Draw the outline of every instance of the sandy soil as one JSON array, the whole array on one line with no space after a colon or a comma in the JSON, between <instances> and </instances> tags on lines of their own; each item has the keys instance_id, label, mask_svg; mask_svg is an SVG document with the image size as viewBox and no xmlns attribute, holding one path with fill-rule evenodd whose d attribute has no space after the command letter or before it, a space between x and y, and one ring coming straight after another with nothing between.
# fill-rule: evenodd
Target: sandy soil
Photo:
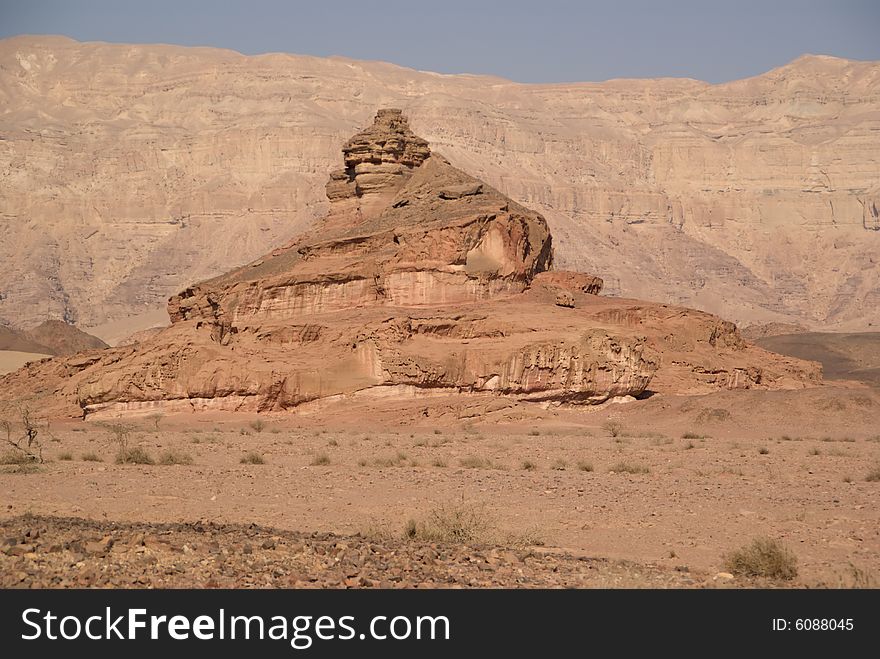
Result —
<instances>
[{"instance_id":1,"label":"sandy soil","mask_svg":"<svg viewBox=\"0 0 880 659\"><path fill-rule=\"evenodd\" d=\"M157 326L165 326L170 323L165 304L139 314L134 314L123 318L84 328L88 332L100 338L112 346L117 345L132 334Z\"/></svg>"},{"instance_id":2,"label":"sandy soil","mask_svg":"<svg viewBox=\"0 0 880 659\"><path fill-rule=\"evenodd\" d=\"M14 371L20 368L29 362L45 358L51 356L42 354L16 351L0 350L0 375Z\"/></svg>"},{"instance_id":3,"label":"sandy soil","mask_svg":"<svg viewBox=\"0 0 880 659\"><path fill-rule=\"evenodd\" d=\"M400 538L408 521L429 520L433 511L454 504L482 510L488 520L482 541L497 545L523 544L582 557L624 560L663 570L686 569L704 579L724 569L723 554L761 535L777 539L794 551L801 567L795 586L875 584L880 570L880 513L877 482L867 478L880 464L880 393L865 387L830 386L793 392L734 391L699 397L654 396L645 401L570 409L521 405L469 418L471 408L460 399L415 400L403 407L341 405L310 416L196 415L51 424L45 454L49 461L34 473L21 473L12 465L0 477L4 520L25 513L132 522L207 522L263 525L287 530ZM157 460L169 449L189 455L193 465L116 465L113 433L102 424L119 422L131 425L130 445L139 445ZM258 452L265 464L241 464L248 452ZM82 460L92 452L102 461Z\"/></svg>"}]
</instances>

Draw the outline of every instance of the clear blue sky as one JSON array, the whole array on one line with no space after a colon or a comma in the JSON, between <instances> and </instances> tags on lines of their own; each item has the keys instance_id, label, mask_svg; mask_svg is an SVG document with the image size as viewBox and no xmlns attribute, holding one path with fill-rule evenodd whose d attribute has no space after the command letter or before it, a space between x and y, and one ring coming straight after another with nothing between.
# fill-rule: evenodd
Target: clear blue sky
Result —
<instances>
[{"instance_id":1,"label":"clear blue sky","mask_svg":"<svg viewBox=\"0 0 880 659\"><path fill-rule=\"evenodd\" d=\"M0 0L0 38L20 34L63 34L79 40L217 46L246 53L283 52L382 60L418 69L449 73L486 73L526 82L596 81L616 77L682 76L717 82L759 74L807 52L867 60L880 60L880 0L674 0L538 1L386 0L251 0L237 3L229 0Z\"/></svg>"}]
</instances>

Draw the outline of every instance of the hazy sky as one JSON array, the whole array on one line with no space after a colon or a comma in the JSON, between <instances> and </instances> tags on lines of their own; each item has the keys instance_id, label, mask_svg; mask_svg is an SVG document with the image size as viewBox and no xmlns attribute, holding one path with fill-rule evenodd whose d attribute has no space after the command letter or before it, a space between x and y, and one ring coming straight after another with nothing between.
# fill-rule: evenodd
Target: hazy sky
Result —
<instances>
[{"instance_id":1,"label":"hazy sky","mask_svg":"<svg viewBox=\"0 0 880 659\"><path fill-rule=\"evenodd\" d=\"M805 53L880 60L880 0L798 0L677 0L536 1L420 0L249 0L241 3L227 0L0 0L0 38L20 34L63 34L79 40L217 46L246 53L283 52L383 60L418 69L449 73L463 72L493 74L524 82L592 81L618 77L686 76L716 82L759 74Z\"/></svg>"}]
</instances>

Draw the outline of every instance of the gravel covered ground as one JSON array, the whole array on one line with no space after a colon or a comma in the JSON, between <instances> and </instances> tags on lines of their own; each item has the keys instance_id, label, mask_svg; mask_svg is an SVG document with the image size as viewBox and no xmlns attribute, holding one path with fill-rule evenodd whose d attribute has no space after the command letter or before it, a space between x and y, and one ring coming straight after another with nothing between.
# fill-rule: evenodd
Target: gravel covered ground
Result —
<instances>
[{"instance_id":1,"label":"gravel covered ground","mask_svg":"<svg viewBox=\"0 0 880 659\"><path fill-rule=\"evenodd\" d=\"M0 586L7 588L106 587L149 588L186 587L253 588L276 587L315 588L550 587L713 587L734 584L714 575L546 552L537 548L435 543L288 532L253 525L110 523L71 518L20 516L0 522ZM756 585L737 579L736 586Z\"/></svg>"}]
</instances>

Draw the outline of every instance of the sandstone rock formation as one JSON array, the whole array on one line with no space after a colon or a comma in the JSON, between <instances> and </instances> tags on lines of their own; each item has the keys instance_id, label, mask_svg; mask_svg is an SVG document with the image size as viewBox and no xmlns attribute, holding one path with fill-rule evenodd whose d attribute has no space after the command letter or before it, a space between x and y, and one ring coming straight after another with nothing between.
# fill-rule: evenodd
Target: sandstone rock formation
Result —
<instances>
[{"instance_id":1,"label":"sandstone rock formation","mask_svg":"<svg viewBox=\"0 0 880 659\"><path fill-rule=\"evenodd\" d=\"M545 216L554 233L557 265L598 274L611 294L660 300L705 309L737 322L792 322L815 328L861 329L880 322L880 281L876 273L880 241L880 131L880 64L809 56L758 77L714 86L691 80L620 80L596 84L526 85L478 76L441 76L378 63L279 55L250 57L215 49L78 43L65 38L23 37L0 41L0 214L8 240L0 241L0 317L26 328L51 314L86 327L154 309L191 282L217 275L273 249L344 201L329 202L324 187L328 172L339 169L338 148L384 104L404 108L415 131L444 153L451 163ZM329 196L346 196L359 186L366 205L372 184L411 171L406 163L358 162L355 148L343 171L335 172Z\"/></svg>"},{"instance_id":2,"label":"sandstone rock formation","mask_svg":"<svg viewBox=\"0 0 880 659\"><path fill-rule=\"evenodd\" d=\"M0 380L3 398L43 396L42 409L65 415L115 414L155 409L184 410L212 409L282 411L346 398L429 396L434 393L508 397L537 402L592 403L653 390L694 392L747 387L781 388L806 386L820 379L818 365L775 355L745 344L733 324L707 314L678 307L598 296L602 280L582 273L548 271L553 255L550 231L544 218L456 168L411 132L399 110L380 110L373 124L344 145L345 175L334 173L326 190L332 201L330 213L313 230L250 264L186 289L168 302L172 326L131 345L32 364Z\"/></svg>"}]
</instances>

